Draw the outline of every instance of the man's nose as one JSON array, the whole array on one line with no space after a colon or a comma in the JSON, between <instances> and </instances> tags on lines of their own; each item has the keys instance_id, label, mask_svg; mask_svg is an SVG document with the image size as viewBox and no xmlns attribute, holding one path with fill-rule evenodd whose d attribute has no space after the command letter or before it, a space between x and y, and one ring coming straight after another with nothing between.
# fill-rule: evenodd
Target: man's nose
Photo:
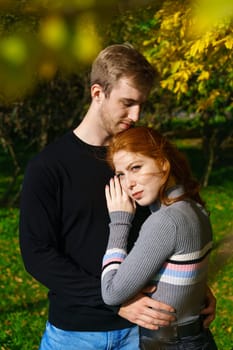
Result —
<instances>
[{"instance_id":1,"label":"man's nose","mask_svg":"<svg viewBox=\"0 0 233 350\"><path fill-rule=\"evenodd\" d=\"M134 105L130 107L128 116L130 120L134 121L132 122L137 122L139 120L140 112L140 105Z\"/></svg>"}]
</instances>

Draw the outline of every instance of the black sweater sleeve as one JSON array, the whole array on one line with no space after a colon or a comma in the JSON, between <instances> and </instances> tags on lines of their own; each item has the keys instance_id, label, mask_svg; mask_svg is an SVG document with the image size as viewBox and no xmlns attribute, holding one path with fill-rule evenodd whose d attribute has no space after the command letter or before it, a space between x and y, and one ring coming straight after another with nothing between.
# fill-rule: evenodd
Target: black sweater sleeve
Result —
<instances>
[{"instance_id":1,"label":"black sweater sleeve","mask_svg":"<svg viewBox=\"0 0 233 350\"><path fill-rule=\"evenodd\" d=\"M75 297L87 297L88 290L92 295L92 287L94 290L99 283L97 278L89 274L76 263L72 259L69 255L65 253L64 241L61 234L62 219L59 198L60 195L59 190L58 180L55 173L52 173L50 169L37 162L31 162L26 171L22 189L20 209L20 244L21 252L26 269L32 276L49 289L58 294L69 295Z\"/></svg>"}]
</instances>

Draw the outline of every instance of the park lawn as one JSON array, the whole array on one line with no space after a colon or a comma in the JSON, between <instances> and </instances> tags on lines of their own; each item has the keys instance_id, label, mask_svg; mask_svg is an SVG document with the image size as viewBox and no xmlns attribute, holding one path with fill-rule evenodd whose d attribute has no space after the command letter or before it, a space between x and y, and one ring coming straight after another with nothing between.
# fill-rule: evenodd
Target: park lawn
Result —
<instances>
[{"instance_id":1,"label":"park lawn","mask_svg":"<svg viewBox=\"0 0 233 350\"><path fill-rule=\"evenodd\" d=\"M233 210L233 185L231 188L215 187L211 186L202 193L207 202L210 211L214 235L214 246L211 257L209 276L209 284L217 299L217 311L216 318L211 327L211 329L215 337L219 350L232 350L233 338L233 331L232 327L233 323L233 316L231 311L233 308L232 283L233 269L233 254L228 252L233 250L228 248L233 246L233 218L232 214ZM229 240L227 249L224 249L224 244L225 240ZM221 255L221 259L219 259L220 253Z\"/></svg>"}]
</instances>

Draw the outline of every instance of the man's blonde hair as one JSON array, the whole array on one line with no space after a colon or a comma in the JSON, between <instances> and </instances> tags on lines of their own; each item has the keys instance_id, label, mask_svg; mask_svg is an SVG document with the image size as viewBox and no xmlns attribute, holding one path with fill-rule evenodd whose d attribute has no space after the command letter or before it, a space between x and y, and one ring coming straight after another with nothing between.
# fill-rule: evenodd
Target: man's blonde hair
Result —
<instances>
[{"instance_id":1,"label":"man's blonde hair","mask_svg":"<svg viewBox=\"0 0 233 350\"><path fill-rule=\"evenodd\" d=\"M136 50L129 44L116 44L107 47L100 52L93 63L91 73L91 85L98 83L103 89L106 95L108 97L114 85L119 79L123 77L130 78L137 89L142 90L146 89L149 90L152 88L155 79L157 75L157 73L150 63L146 59L141 53Z\"/></svg>"}]
</instances>

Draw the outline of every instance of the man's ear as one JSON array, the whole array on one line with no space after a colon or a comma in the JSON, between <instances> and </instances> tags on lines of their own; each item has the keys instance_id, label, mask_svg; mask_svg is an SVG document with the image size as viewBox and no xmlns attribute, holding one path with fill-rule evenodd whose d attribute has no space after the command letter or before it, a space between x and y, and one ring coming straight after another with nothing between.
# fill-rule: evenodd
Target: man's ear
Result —
<instances>
[{"instance_id":1,"label":"man's ear","mask_svg":"<svg viewBox=\"0 0 233 350\"><path fill-rule=\"evenodd\" d=\"M91 96L93 100L96 100L96 102L100 102L105 96L103 89L101 86L102 85L97 84L93 84L91 87Z\"/></svg>"}]
</instances>

